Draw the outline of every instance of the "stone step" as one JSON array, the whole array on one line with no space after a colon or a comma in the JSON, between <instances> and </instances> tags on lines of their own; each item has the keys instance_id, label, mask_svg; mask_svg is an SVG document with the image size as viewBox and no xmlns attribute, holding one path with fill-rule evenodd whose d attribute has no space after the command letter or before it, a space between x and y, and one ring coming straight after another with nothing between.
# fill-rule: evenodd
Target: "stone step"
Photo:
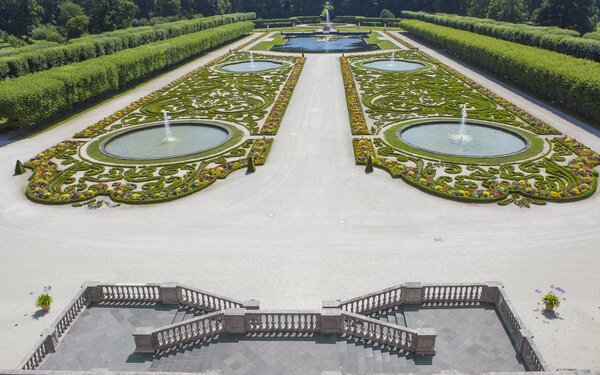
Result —
<instances>
[{"instance_id":1,"label":"stone step","mask_svg":"<svg viewBox=\"0 0 600 375\"><path fill-rule=\"evenodd\" d=\"M407 327L406 319L405 316L404 311L402 307L397 306L397 307L392 308L374 313L370 315L373 318L388 322L394 324L401 326Z\"/></svg>"},{"instance_id":2,"label":"stone step","mask_svg":"<svg viewBox=\"0 0 600 375\"><path fill-rule=\"evenodd\" d=\"M205 314L206 312L200 309L194 308L195 307L180 306L174 317L172 321L172 324L177 323L197 317Z\"/></svg>"}]
</instances>

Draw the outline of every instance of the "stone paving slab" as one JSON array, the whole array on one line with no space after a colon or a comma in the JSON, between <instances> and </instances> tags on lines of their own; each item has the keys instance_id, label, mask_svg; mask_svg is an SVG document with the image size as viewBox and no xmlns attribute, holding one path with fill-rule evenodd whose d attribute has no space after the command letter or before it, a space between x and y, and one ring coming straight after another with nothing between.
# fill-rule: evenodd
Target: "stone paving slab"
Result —
<instances>
[{"instance_id":1,"label":"stone paving slab","mask_svg":"<svg viewBox=\"0 0 600 375\"><path fill-rule=\"evenodd\" d=\"M83 312L62 340L56 353L49 355L40 368L42 370L58 370L83 371L95 368L106 368L112 371L201 372L210 371L221 371L226 375L255 374L319 374L323 371L341 371L355 374L376 373L435 373L445 370L456 370L468 373L491 371L524 371L493 307L487 308L411 309L405 312L408 320L417 326L432 326L438 330L438 353L434 356L413 356L356 339L333 335L289 335L283 334L246 336L224 335L154 355L150 354L136 354L132 334L136 327L158 327L170 324L178 311L177 307L151 304L129 305L93 306ZM382 314L383 319L402 317L401 312L395 311L391 314Z\"/></svg>"}]
</instances>

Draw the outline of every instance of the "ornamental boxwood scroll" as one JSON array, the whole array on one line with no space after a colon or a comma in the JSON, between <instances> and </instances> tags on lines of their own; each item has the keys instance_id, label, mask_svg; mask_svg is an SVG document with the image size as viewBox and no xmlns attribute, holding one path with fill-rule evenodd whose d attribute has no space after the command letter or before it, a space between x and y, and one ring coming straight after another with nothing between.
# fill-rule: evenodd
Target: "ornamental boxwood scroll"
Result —
<instances>
[{"instance_id":1,"label":"ornamental boxwood scroll","mask_svg":"<svg viewBox=\"0 0 600 375\"><path fill-rule=\"evenodd\" d=\"M62 142L31 159L25 166L34 171L26 190L27 197L35 202L51 204L69 204L91 201L100 196L106 196L117 202L130 204L163 202L186 196L203 189L218 180L226 178L231 172L246 168L250 157L258 167L265 163L287 105L304 64L304 58L278 56L276 60L286 63L280 68L265 72L233 74L213 69L214 65L247 60L250 56L246 53L230 53L184 76L155 92L133 103L124 109L76 134L73 139ZM185 158L133 162L129 159L121 161L106 157L99 153L89 154L87 146L96 142L106 134L130 127L161 121L163 116L162 110L167 110L172 120L190 120L221 124L232 129L236 142ZM254 55L258 58L268 59L271 57Z\"/></svg>"},{"instance_id":2,"label":"ornamental boxwood scroll","mask_svg":"<svg viewBox=\"0 0 600 375\"><path fill-rule=\"evenodd\" d=\"M446 66L416 51L396 52L396 58L422 62L431 65L430 69L406 72L390 72L365 68L363 62L392 57L388 54L364 55L341 59L352 133L356 136L353 141L357 165L365 165L371 156L374 167L386 170L394 177L401 178L417 188L441 197L470 202L498 202L502 204L515 203L519 205L544 204L548 201L566 202L578 200L592 195L598 186L598 174L594 168L600 164L600 156L574 139L562 135L558 130L528 114L514 105L503 100ZM459 119L466 103L470 120L495 123L519 133L530 141L532 146L526 151L509 157L489 158L455 157L416 150L397 138L397 129L424 119Z\"/></svg>"}]
</instances>

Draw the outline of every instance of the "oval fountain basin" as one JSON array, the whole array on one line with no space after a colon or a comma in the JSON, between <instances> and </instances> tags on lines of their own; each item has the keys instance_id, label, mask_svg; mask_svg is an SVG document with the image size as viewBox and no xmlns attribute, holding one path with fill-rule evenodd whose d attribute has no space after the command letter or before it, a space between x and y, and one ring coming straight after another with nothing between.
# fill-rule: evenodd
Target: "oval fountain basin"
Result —
<instances>
[{"instance_id":1,"label":"oval fountain basin","mask_svg":"<svg viewBox=\"0 0 600 375\"><path fill-rule=\"evenodd\" d=\"M247 61L223 65L221 69L229 72L238 73L243 73L256 72L280 68L284 64L278 62L258 60L253 62Z\"/></svg>"},{"instance_id":2,"label":"oval fountain basin","mask_svg":"<svg viewBox=\"0 0 600 375\"><path fill-rule=\"evenodd\" d=\"M218 147L226 143L232 136L227 128L211 124L194 124L178 123L171 125L171 138L167 141L164 125L159 124L130 130L116 135L104 141L100 148L103 153L111 157L123 159L148 160L173 158L196 154Z\"/></svg>"},{"instance_id":3,"label":"oval fountain basin","mask_svg":"<svg viewBox=\"0 0 600 375\"><path fill-rule=\"evenodd\" d=\"M527 139L519 134L503 128L481 123L465 123L463 136L459 135L459 122L431 122L413 125L398 131L397 136L406 143L417 148L439 154L469 157L495 157L511 155L524 151L530 146Z\"/></svg>"},{"instance_id":4,"label":"oval fountain basin","mask_svg":"<svg viewBox=\"0 0 600 375\"><path fill-rule=\"evenodd\" d=\"M389 60L378 60L369 62L363 64L363 67L368 68L386 71L411 71L420 69L426 67L426 65L421 63L402 60L397 60L393 61Z\"/></svg>"}]
</instances>

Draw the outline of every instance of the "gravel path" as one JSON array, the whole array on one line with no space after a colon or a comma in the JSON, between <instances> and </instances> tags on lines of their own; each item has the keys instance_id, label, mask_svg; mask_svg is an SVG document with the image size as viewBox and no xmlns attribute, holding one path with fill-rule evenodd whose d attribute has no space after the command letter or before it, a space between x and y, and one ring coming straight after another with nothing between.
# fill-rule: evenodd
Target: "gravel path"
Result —
<instances>
[{"instance_id":1,"label":"gravel path","mask_svg":"<svg viewBox=\"0 0 600 375\"><path fill-rule=\"evenodd\" d=\"M23 195L28 177L9 177L17 158L24 160L165 83L226 51L222 49L143 87L40 136L0 148L0 169L4 173L0 187L0 237L2 244L0 280L0 329L4 338L0 343L0 368L13 368L86 280L113 282L152 282L177 281L238 299L257 298L264 308L318 308L322 300L343 299L407 281L452 282L502 280L520 316L534 335L545 359L558 368L600 368L600 262L598 220L600 216L600 193L581 202L523 209L513 206L463 204L430 196L380 171L366 176L363 167L355 167L339 60L336 55L310 55L266 165L250 176L238 172L198 194L168 204L95 209L45 206L29 202ZM546 291L551 283L568 291L558 319L547 320L538 309L536 287ZM34 296L47 284L52 285L56 303L50 315L34 320ZM563 131L600 150L600 139L561 119ZM530 110L528 102L519 102Z\"/></svg>"}]
</instances>

